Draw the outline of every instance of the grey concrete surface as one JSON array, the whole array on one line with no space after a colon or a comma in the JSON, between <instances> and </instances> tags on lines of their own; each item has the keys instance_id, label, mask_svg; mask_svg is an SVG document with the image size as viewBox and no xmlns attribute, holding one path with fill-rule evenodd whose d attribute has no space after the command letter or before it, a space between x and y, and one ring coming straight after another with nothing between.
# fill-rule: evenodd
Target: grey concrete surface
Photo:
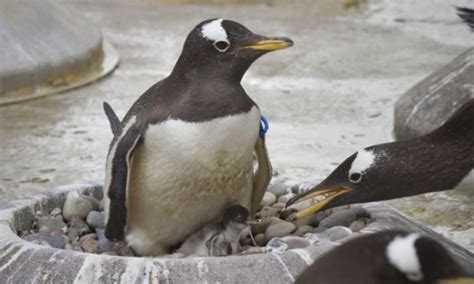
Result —
<instances>
[{"instance_id":1,"label":"grey concrete surface","mask_svg":"<svg viewBox=\"0 0 474 284\"><path fill-rule=\"evenodd\" d=\"M51 187L85 181L102 181L107 148L112 136L101 105L104 100L110 102L121 118L136 98L150 86L169 73L181 49L185 37L195 24L207 18L222 17L237 20L256 32L269 35L288 35L295 41L295 46L287 50L266 55L253 65L243 80L244 87L259 105L271 123L267 143L274 168L289 186L299 183L309 186L321 180L345 158L362 147L391 140L393 105L399 96L423 78L474 45L474 38L451 10L453 5L467 5L468 1L396 1L373 0L345 12L341 2L332 0L296 1L272 4L192 5L164 5L152 3L132 3L97 1L60 2L65 7L81 13L92 22L102 26L104 37L116 47L121 55L121 65L112 76L91 85L60 95L0 108L0 164L0 204L38 192L48 191ZM440 193L409 198L390 203L423 223L436 228L467 248L474 249L473 232L474 196L463 193Z\"/></svg>"},{"instance_id":2,"label":"grey concrete surface","mask_svg":"<svg viewBox=\"0 0 474 284\"><path fill-rule=\"evenodd\" d=\"M441 126L458 109L466 102L470 99L474 97L474 48L471 48L441 68L431 74L400 96L395 105L394 116L394 133L397 139L406 139L416 137L427 133Z\"/></svg>"},{"instance_id":3,"label":"grey concrete surface","mask_svg":"<svg viewBox=\"0 0 474 284\"><path fill-rule=\"evenodd\" d=\"M27 2L6 0L0 2L0 104L15 102L65 90L94 80L111 70L117 62L111 66L103 65L105 55L100 27L91 23L79 13L72 12L61 5L56 4L50 1L33 1Z\"/></svg>"},{"instance_id":4,"label":"grey concrete surface","mask_svg":"<svg viewBox=\"0 0 474 284\"><path fill-rule=\"evenodd\" d=\"M106 283L110 282L125 283L281 283L293 283L298 274L317 258L340 243L349 240L350 236L343 241L331 241L329 237L318 234L314 243L306 248L293 249L280 253L275 252L242 256L238 255L223 257L192 257L175 259L162 257L153 258L141 257L124 257L83 253L58 249L37 245L19 238L15 232L30 228L37 210L49 211L56 207L62 207L67 192L73 190L82 192L99 191L101 187L90 184L51 189L48 195L18 201L7 209L0 210L0 283ZM389 229L398 229L418 232L431 237L443 244L457 261L468 271L472 271L474 264L474 255L469 251L402 215L397 211L385 205L373 203L362 206L371 216L372 221L356 235L371 233ZM28 273L23 269L28 267Z\"/></svg>"}]
</instances>

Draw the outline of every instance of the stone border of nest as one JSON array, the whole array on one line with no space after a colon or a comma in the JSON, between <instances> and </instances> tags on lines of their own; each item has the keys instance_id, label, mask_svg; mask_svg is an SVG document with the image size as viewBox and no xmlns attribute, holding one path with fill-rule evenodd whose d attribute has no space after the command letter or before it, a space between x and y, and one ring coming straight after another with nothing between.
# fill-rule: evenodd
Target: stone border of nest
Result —
<instances>
[{"instance_id":1,"label":"stone border of nest","mask_svg":"<svg viewBox=\"0 0 474 284\"><path fill-rule=\"evenodd\" d=\"M79 184L53 189L46 195L39 195L30 199L15 201L0 211L0 283L61 282L69 282L73 281L90 282L116 281L125 282L144 282L167 281L175 283L190 282L255 282L262 281L280 283L292 283L296 276L322 254L339 244L340 242L322 238L305 248L291 249L286 251L247 255L237 255L222 257L156 258L101 255L54 248L31 243L20 238L18 232L30 229L35 219L35 213L39 211L50 211L58 207L62 208L68 192L75 191L89 195L99 194L103 191L101 184ZM474 257L472 253L429 229L411 220L396 210L381 203L373 203L359 206L369 212L372 221L359 233L370 233L388 229L401 229L420 232L441 241L457 260L467 268L474 266Z\"/></svg>"}]
</instances>

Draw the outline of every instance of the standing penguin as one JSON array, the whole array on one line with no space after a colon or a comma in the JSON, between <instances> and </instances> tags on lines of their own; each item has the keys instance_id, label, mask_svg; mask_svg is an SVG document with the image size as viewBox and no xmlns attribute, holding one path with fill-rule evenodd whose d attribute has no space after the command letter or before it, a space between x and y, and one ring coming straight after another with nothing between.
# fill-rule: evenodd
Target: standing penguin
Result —
<instances>
[{"instance_id":1,"label":"standing penguin","mask_svg":"<svg viewBox=\"0 0 474 284\"><path fill-rule=\"evenodd\" d=\"M474 284L473 276L454 260L447 250L440 244L434 240L418 234L401 231L386 231L368 235L353 239L330 251L319 258L297 278L296 284L324 283L337 284L344 284L348 283L357 284L407 284L411 283L426 284Z\"/></svg>"},{"instance_id":2,"label":"standing penguin","mask_svg":"<svg viewBox=\"0 0 474 284\"><path fill-rule=\"evenodd\" d=\"M217 220L225 208L232 204L241 204L254 214L258 207L271 177L271 168L267 155L263 137L259 137L260 112L258 107L241 86L241 80L246 71L256 59L267 52L286 48L294 44L289 38L270 38L255 34L237 22L220 19L211 19L198 24L189 34L184 44L183 50L173 70L169 76L151 87L134 103L119 126L114 128L117 133L111 143L107 159L104 202L106 221L106 237L112 240L122 239L125 233L127 242L139 255L158 255L166 253L174 246L205 224ZM255 173L253 167L253 152L257 155L258 167Z\"/></svg>"},{"instance_id":3,"label":"standing penguin","mask_svg":"<svg viewBox=\"0 0 474 284\"><path fill-rule=\"evenodd\" d=\"M320 198L318 202L297 213L296 218L304 218L322 209L348 204L387 200L425 193L455 189L474 189L474 99L470 99L446 122L439 128L430 133L417 138L372 146L365 148L350 156L331 173L325 180L309 191L296 196L288 202L287 206L310 199Z\"/></svg>"}]
</instances>

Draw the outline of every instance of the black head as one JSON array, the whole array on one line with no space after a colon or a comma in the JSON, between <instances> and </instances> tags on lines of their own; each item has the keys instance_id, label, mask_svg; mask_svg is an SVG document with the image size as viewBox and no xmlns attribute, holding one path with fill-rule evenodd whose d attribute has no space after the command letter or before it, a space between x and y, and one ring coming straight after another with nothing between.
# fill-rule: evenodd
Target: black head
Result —
<instances>
[{"instance_id":1,"label":"black head","mask_svg":"<svg viewBox=\"0 0 474 284\"><path fill-rule=\"evenodd\" d=\"M287 38L271 38L255 34L242 25L234 21L219 19L211 19L198 24L189 34L184 44L182 53L174 69L173 73L183 75L188 78L195 78L210 77L215 79L222 78L228 81L234 81L239 82L246 71L253 62L259 57L267 52L286 48L292 46L293 42Z\"/></svg>"},{"instance_id":2,"label":"black head","mask_svg":"<svg viewBox=\"0 0 474 284\"><path fill-rule=\"evenodd\" d=\"M348 204L386 200L415 195L423 193L453 189L471 172L474 166L474 105L474 100L470 100L453 115L443 126L424 136L414 139L377 145L365 148L351 155L334 170L325 180L309 191L299 195L288 202L287 206L300 201L308 202L318 196L320 201L315 204L309 204L308 208L297 213L297 218L303 218L323 208L328 208ZM319 196L325 196L324 200Z\"/></svg>"},{"instance_id":3,"label":"black head","mask_svg":"<svg viewBox=\"0 0 474 284\"><path fill-rule=\"evenodd\" d=\"M453 259L444 247L432 239L416 234L400 231L386 231L357 238L347 242L325 254L300 275L296 283L403 283L444 283L436 281L468 277L468 273L457 263Z\"/></svg>"},{"instance_id":4,"label":"black head","mask_svg":"<svg viewBox=\"0 0 474 284\"><path fill-rule=\"evenodd\" d=\"M233 205L225 210L223 220L223 224L225 225L231 222L241 223L245 224L249 215L249 211L244 207L240 205Z\"/></svg>"}]
</instances>

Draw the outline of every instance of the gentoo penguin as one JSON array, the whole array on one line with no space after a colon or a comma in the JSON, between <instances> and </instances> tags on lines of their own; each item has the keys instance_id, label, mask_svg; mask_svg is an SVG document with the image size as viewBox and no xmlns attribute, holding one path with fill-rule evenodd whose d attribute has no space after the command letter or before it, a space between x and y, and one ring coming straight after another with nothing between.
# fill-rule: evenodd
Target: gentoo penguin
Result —
<instances>
[{"instance_id":1,"label":"gentoo penguin","mask_svg":"<svg viewBox=\"0 0 474 284\"><path fill-rule=\"evenodd\" d=\"M191 255L198 256L224 256L237 253L240 247L239 240L241 232L248 226L246 222L250 212L244 207L240 205L235 205L226 209L224 213L223 220L220 222L206 225L188 238L186 240L176 252L187 256Z\"/></svg>"},{"instance_id":2,"label":"gentoo penguin","mask_svg":"<svg viewBox=\"0 0 474 284\"><path fill-rule=\"evenodd\" d=\"M307 208L297 213L296 218L300 219L308 216L324 207L329 208L347 204L386 200L415 195L428 192L444 191L445 190L474 188L474 99L470 99L451 116L442 126L428 134L412 139L367 147L350 156L331 173L325 180L309 191L296 196L287 203L287 207L297 202L313 200L312 204ZM314 202L317 198L319 202Z\"/></svg>"},{"instance_id":3,"label":"gentoo penguin","mask_svg":"<svg viewBox=\"0 0 474 284\"><path fill-rule=\"evenodd\" d=\"M320 257L297 278L296 284L316 283L329 284L395 284L416 283L423 284L474 283L474 278L455 261L444 247L433 239L414 233L399 231L385 231L355 238L337 247Z\"/></svg>"},{"instance_id":4,"label":"gentoo penguin","mask_svg":"<svg viewBox=\"0 0 474 284\"><path fill-rule=\"evenodd\" d=\"M471 30L472 31L474 32L474 9L467 8L463 7L457 7L457 12L460 18L466 23L467 23Z\"/></svg>"},{"instance_id":5,"label":"gentoo penguin","mask_svg":"<svg viewBox=\"0 0 474 284\"><path fill-rule=\"evenodd\" d=\"M104 204L106 220L105 236L113 241L125 237L129 245L140 255L158 255L166 253L193 232L222 215L225 208L232 204L241 204L253 214L258 207L271 177L271 168L265 148L264 137L259 137L260 112L258 107L241 86L241 80L245 72L256 59L268 52L293 46L293 42L287 38L270 38L255 34L237 22L220 19L211 19L198 24L188 35L181 54L171 74L147 90L132 106L123 119L111 143L107 157ZM253 171L253 155L255 151L259 167Z\"/></svg>"}]
</instances>

